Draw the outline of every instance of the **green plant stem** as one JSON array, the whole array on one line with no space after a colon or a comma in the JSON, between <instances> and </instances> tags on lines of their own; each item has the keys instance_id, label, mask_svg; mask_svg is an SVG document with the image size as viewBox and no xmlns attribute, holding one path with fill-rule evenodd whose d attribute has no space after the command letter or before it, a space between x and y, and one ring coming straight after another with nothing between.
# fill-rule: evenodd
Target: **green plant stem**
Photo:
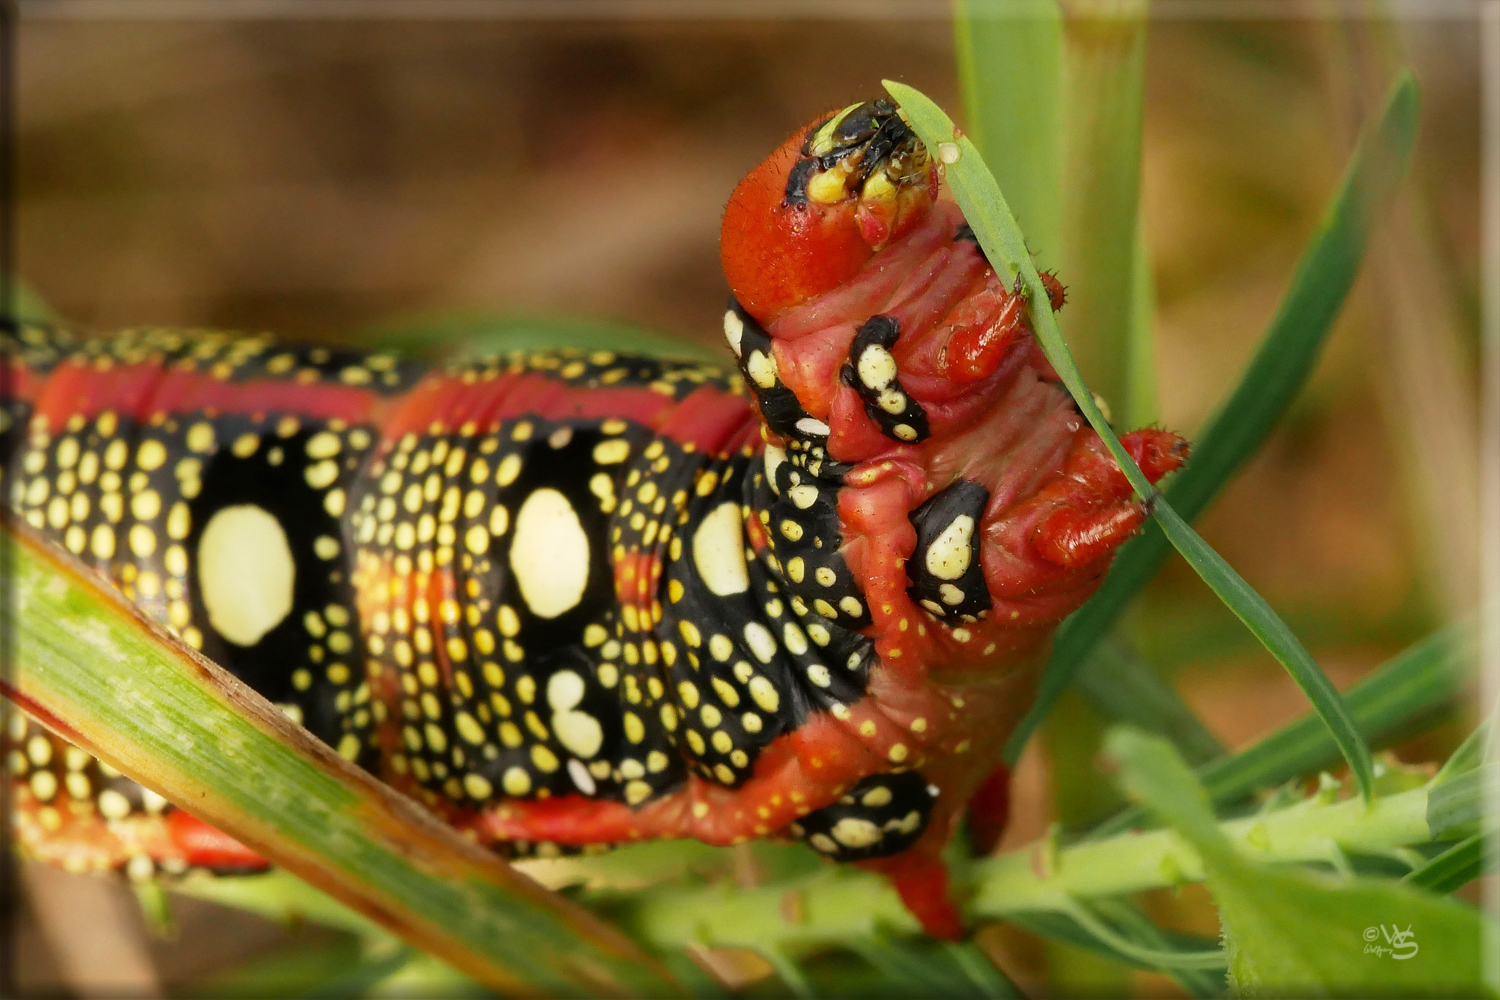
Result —
<instances>
[{"instance_id":1,"label":"green plant stem","mask_svg":"<svg viewBox=\"0 0 1500 1000\"><path fill-rule=\"evenodd\" d=\"M625 910L627 920L644 938L659 947L681 947L692 944L800 951L886 930L913 932L917 926L892 889L877 877L844 868L830 868L796 880L746 890L725 884L664 889L632 901ZM1202 880L1203 868L1199 855L1172 830L1158 829L1050 850L1046 842L971 865L967 913L973 919L1000 918L1039 911L1072 914L1078 900L1099 899ZM1254 860L1265 862L1329 862L1336 850L1374 854L1430 842L1427 788L1420 788L1365 803L1357 798L1332 801L1321 795L1273 813L1218 824L1228 841Z\"/></svg>"},{"instance_id":2,"label":"green plant stem","mask_svg":"<svg viewBox=\"0 0 1500 1000\"><path fill-rule=\"evenodd\" d=\"M1062 274L1069 289L1068 305L1058 318L1075 357L1090 386L1122 417L1130 399L1132 336L1137 311L1134 300L1138 287L1136 253L1145 247L1137 238L1148 4L1143 0L1112 0L1105 4L1061 0L1063 33L1061 142L1062 148Z\"/></svg>"},{"instance_id":3,"label":"green plant stem","mask_svg":"<svg viewBox=\"0 0 1500 1000\"><path fill-rule=\"evenodd\" d=\"M969 135L994 170L1004 190L1012 193L1012 204L1043 267L1059 267L1062 257L1061 233L1063 157L1062 101L1063 23L1057 0L995 3L991 0L955 0L955 49Z\"/></svg>"}]
</instances>

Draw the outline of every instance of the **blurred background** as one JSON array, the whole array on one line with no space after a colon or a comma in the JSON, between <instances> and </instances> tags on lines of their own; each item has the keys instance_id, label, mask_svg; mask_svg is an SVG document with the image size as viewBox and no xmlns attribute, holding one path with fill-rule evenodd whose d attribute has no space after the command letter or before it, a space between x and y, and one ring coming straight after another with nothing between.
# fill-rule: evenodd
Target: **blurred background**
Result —
<instances>
[{"instance_id":1,"label":"blurred background","mask_svg":"<svg viewBox=\"0 0 1500 1000\"><path fill-rule=\"evenodd\" d=\"M503 313L619 320L717 349L725 293L716 255L720 211L736 181L794 129L821 111L881 94L880 78L897 77L958 111L952 32L942 6L885 7L911 16L866 20L851 2L841 20L518 21L49 21L45 3L30 9L18 32L16 261L23 283L69 323L100 330L139 325L213 326L350 342L391 321ZM1143 216L1156 276L1159 423L1191 436L1231 385L1271 316L1393 61L1401 53L1423 83L1423 123L1412 182L1383 227L1314 380L1267 448L1201 522L1202 533L1284 615L1340 687L1475 602L1477 572L1476 431L1480 128L1478 30L1463 20L1333 22L1320 4L1285 3L1286 20L1154 22L1148 61ZM26 870L27 901L11 942L21 988L29 993L114 995L110 986L198 994L229 983L244 963L285 963L339 940L308 925L290 930L204 903L179 903L175 938L152 937L126 892L101 881ZM1178 688L1225 745L1235 749L1306 709L1287 676L1179 560L1153 586L1127 625L1137 649ZM1123 971L1011 930L990 938L1000 964L1035 995L1174 994L1170 981ZM1108 783L1067 741L1092 710L1068 701L1020 766L1009 847L1037 838L1057 815L1053 777L1065 765L1073 789ZM1396 749L1405 761L1432 760L1454 744L1466 719L1455 719ZM1212 913L1188 891L1154 915L1213 936Z\"/></svg>"}]
</instances>

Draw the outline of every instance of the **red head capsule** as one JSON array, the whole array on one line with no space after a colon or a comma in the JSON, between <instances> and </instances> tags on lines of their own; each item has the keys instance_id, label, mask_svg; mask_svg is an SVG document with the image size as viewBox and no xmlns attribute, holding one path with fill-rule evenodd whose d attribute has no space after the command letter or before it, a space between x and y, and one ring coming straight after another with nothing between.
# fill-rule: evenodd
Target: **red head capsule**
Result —
<instances>
[{"instance_id":1,"label":"red head capsule","mask_svg":"<svg viewBox=\"0 0 1500 1000\"><path fill-rule=\"evenodd\" d=\"M725 211L721 239L721 256L726 276L738 301L760 321L767 324L785 311L834 288L854 275L875 253L910 230L933 205L938 187L936 170L921 143L889 102L883 100L854 105L818 119L799 131L737 185Z\"/></svg>"}]
</instances>

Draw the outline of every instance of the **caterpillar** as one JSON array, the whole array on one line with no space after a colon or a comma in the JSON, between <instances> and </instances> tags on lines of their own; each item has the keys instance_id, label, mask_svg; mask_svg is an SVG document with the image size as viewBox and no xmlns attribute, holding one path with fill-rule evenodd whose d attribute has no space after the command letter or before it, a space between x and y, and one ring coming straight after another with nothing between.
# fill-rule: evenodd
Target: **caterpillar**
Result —
<instances>
[{"instance_id":1,"label":"caterpillar","mask_svg":"<svg viewBox=\"0 0 1500 1000\"><path fill-rule=\"evenodd\" d=\"M885 873L931 934L962 933L939 854L977 792L976 821L991 841L1004 818L1000 746L1026 709L1051 630L1097 586L1115 549L1147 516L1030 335L1026 303L991 268L920 142L886 100L819 116L741 181L725 210L720 256L732 297L722 322L732 367L576 351L526 352L428 367L386 354L282 343L269 336L147 329L98 338L36 324L6 331L7 395L0 410L5 495L12 512L95 569L145 612L249 684L337 751L497 850L543 856L663 837L732 844L763 836L801 840L823 856ZM21 848L76 870L124 868L133 878L203 866L225 871L263 867L255 853L16 713L6 743ZM1186 460L1184 440L1150 428L1123 438L1153 482ZM1049 276L1050 308L1062 307L1063 287Z\"/></svg>"}]
</instances>

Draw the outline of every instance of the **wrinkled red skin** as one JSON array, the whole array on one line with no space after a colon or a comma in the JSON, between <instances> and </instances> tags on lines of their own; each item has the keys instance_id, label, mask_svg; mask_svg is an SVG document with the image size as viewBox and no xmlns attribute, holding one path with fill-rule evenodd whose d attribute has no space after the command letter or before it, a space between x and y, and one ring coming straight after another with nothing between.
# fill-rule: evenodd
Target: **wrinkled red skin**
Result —
<instances>
[{"instance_id":1,"label":"wrinkled red skin","mask_svg":"<svg viewBox=\"0 0 1500 1000\"><path fill-rule=\"evenodd\" d=\"M901 703L949 701L955 710L937 714L921 755L907 762L942 789L927 830L912 849L859 865L885 874L930 935L954 939L964 932L939 855L971 799L971 833L977 849L993 849L1006 824L1008 773L995 767L1002 746L1024 713L1052 631L1100 583L1116 547L1139 529L1147 515L1120 469L1077 411L1030 332L1027 303L995 274L972 239L955 239L963 215L949 200L920 199L898 234L876 250L862 239L847 202L818 209L783 205L780 197L805 129L743 181L725 215L722 256L735 297L771 334L779 375L809 413L830 425L828 453L853 467L839 496L846 562L866 587L880 664L869 694L881 715L910 717ZM905 561L916 548L909 512L958 477L981 481L992 495L981 524L981 566L994 605L986 619L958 630L930 618L906 593ZM882 434L854 390L839 378L858 327L875 313L896 318L901 334L893 349L903 389L925 409L932 436L919 444L901 444ZM1140 430L1123 436L1124 445L1153 483L1186 460L1187 443L1166 431ZM1046 275L1051 308L1061 307L1065 292L1054 276Z\"/></svg>"}]
</instances>

